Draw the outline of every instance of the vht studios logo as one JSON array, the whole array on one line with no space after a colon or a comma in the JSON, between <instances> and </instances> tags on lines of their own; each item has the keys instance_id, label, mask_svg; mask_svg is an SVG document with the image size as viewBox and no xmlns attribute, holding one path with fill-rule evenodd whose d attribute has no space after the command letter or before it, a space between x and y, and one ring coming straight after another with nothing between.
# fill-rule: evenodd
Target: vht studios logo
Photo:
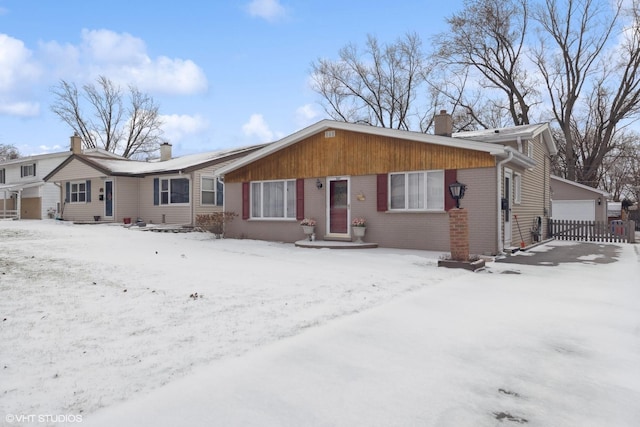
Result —
<instances>
[{"instance_id":1,"label":"vht studios logo","mask_svg":"<svg viewBox=\"0 0 640 427\"><path fill-rule=\"evenodd\" d=\"M83 422L82 415L68 414L7 414L4 420L8 423L57 423L79 423Z\"/></svg>"}]
</instances>

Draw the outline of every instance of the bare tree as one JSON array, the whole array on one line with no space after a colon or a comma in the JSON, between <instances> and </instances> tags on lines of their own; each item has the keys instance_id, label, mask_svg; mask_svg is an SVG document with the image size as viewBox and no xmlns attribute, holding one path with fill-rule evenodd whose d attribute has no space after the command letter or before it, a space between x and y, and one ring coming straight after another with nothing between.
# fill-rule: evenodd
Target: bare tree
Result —
<instances>
[{"instance_id":1,"label":"bare tree","mask_svg":"<svg viewBox=\"0 0 640 427\"><path fill-rule=\"evenodd\" d=\"M0 162L16 159L20 157L20 154L16 147L12 145L4 144L0 144Z\"/></svg>"},{"instance_id":2,"label":"bare tree","mask_svg":"<svg viewBox=\"0 0 640 427\"><path fill-rule=\"evenodd\" d=\"M544 5L536 8L533 15L542 29L539 47L535 50L534 57L544 80L553 114L563 132L565 144L566 168L566 175L568 179L575 181L577 177L576 172L577 159L575 146L577 141L571 129L576 129L575 118L583 90L592 76L600 70L602 54L616 25L620 10L619 3L611 16L606 16L609 9L608 3L597 0L545 0Z\"/></svg>"},{"instance_id":3,"label":"bare tree","mask_svg":"<svg viewBox=\"0 0 640 427\"><path fill-rule=\"evenodd\" d=\"M312 63L312 88L322 97L324 110L335 120L357 123L365 123L376 126L409 130L416 126L428 126L435 110L432 102L420 105L415 101L419 91L425 87L425 79L429 72L425 67L420 38L415 34L407 34L404 38L390 44L382 46L374 36L368 36L365 51L361 52L355 44L350 44L339 50L339 60L319 59ZM428 93L425 88L423 94Z\"/></svg>"},{"instance_id":4,"label":"bare tree","mask_svg":"<svg viewBox=\"0 0 640 427\"><path fill-rule=\"evenodd\" d=\"M598 186L608 192L613 200L618 201L627 198L637 200L640 182L640 135L634 132L627 132L617 136L618 142L617 147L609 152L603 161L601 171L600 181Z\"/></svg>"},{"instance_id":5,"label":"bare tree","mask_svg":"<svg viewBox=\"0 0 640 427\"><path fill-rule=\"evenodd\" d=\"M159 108L151 97L140 92L137 88L130 86L129 91L128 105L125 109L125 100L121 89L106 77L100 75L95 84L84 84L81 94L75 84L63 80L52 91L57 99L50 109L81 136L84 148L102 148L127 158L148 156L158 150L160 143L165 142L162 138L161 121L159 117Z\"/></svg>"},{"instance_id":6,"label":"bare tree","mask_svg":"<svg viewBox=\"0 0 640 427\"><path fill-rule=\"evenodd\" d=\"M512 125L530 124L530 108L536 101L535 83L529 74L524 63L528 18L528 0L467 0L463 10L447 19L448 29L434 37L434 43L436 47L435 58L444 65L447 74L441 87L453 104L461 107L482 127L490 127L498 121L503 122L503 110L509 118ZM480 87L482 94L473 91L470 97L467 85L452 84L451 79L461 75L478 77L477 83ZM493 98L487 96L488 91L500 94Z\"/></svg>"}]
</instances>

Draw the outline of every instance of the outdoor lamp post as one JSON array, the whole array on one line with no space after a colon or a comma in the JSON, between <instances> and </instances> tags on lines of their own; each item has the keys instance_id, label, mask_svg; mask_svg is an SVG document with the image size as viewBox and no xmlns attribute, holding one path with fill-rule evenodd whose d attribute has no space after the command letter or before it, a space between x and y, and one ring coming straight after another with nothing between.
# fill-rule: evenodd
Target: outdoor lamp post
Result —
<instances>
[{"instance_id":1,"label":"outdoor lamp post","mask_svg":"<svg viewBox=\"0 0 640 427\"><path fill-rule=\"evenodd\" d=\"M449 191L451 196L456 202L456 208L460 208L459 202L464 196L465 191L467 186L464 184L460 183L457 181L455 182L450 184L449 187Z\"/></svg>"}]
</instances>

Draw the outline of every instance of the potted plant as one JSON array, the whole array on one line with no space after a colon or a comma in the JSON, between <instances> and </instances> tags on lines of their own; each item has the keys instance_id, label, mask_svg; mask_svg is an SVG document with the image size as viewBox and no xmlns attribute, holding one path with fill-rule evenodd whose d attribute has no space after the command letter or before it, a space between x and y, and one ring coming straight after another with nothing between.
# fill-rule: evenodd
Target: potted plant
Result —
<instances>
[{"instance_id":1,"label":"potted plant","mask_svg":"<svg viewBox=\"0 0 640 427\"><path fill-rule=\"evenodd\" d=\"M314 229L316 225L316 220L312 218L304 218L300 223L303 229L304 234L309 238L307 239L312 240L312 234L314 233Z\"/></svg>"},{"instance_id":2,"label":"potted plant","mask_svg":"<svg viewBox=\"0 0 640 427\"><path fill-rule=\"evenodd\" d=\"M356 238L355 243L363 243L362 237L364 237L366 229L366 219L362 217L357 217L352 220L352 229L353 233Z\"/></svg>"}]
</instances>

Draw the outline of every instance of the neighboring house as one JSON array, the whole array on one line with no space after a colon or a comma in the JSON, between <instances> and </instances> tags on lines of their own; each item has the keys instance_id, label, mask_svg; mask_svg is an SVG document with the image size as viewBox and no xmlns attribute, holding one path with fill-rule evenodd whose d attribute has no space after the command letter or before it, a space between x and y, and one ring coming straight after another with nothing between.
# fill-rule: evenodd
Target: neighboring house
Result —
<instances>
[{"instance_id":1,"label":"neighboring house","mask_svg":"<svg viewBox=\"0 0 640 427\"><path fill-rule=\"evenodd\" d=\"M69 151L31 156L0 162L0 218L33 219L42 219L47 217L49 212L55 212L59 198L59 190L53 183L45 183L42 178L72 154Z\"/></svg>"},{"instance_id":2,"label":"neighboring house","mask_svg":"<svg viewBox=\"0 0 640 427\"><path fill-rule=\"evenodd\" d=\"M223 210L223 185L214 177L217 168L256 150L264 145L204 153L171 158L171 144L162 144L160 161L138 161L121 158L117 159L83 154L76 148L71 156L45 177L45 181L54 183L59 186L58 197L62 204L61 219L80 222L92 221L123 222L134 221L138 218L148 223L195 225L196 216Z\"/></svg>"},{"instance_id":3,"label":"neighboring house","mask_svg":"<svg viewBox=\"0 0 640 427\"><path fill-rule=\"evenodd\" d=\"M609 195L607 192L559 177L555 176L551 176L552 207L551 218L560 220L607 221L607 199Z\"/></svg>"},{"instance_id":4,"label":"neighboring house","mask_svg":"<svg viewBox=\"0 0 640 427\"><path fill-rule=\"evenodd\" d=\"M60 203L60 187L52 182L46 182L45 177L70 157L73 153L69 151L30 156L7 161L0 163L0 218L37 219L52 218L60 214L62 207ZM122 158L100 148L81 150L84 155L110 158ZM74 134L71 138L71 146L76 141L78 150L80 150L80 137Z\"/></svg>"},{"instance_id":5,"label":"neighboring house","mask_svg":"<svg viewBox=\"0 0 640 427\"><path fill-rule=\"evenodd\" d=\"M521 239L528 244L532 242L531 226L538 217L547 217L550 209L549 186L550 156L557 154L548 124L542 124L451 135L451 116L442 111L436 118L436 135L324 120L286 137L218 170L225 184L225 210L241 214L241 218L225 227L225 236L291 242L305 238L298 221L305 217L317 219L316 237L325 240L352 240L350 223L354 218L365 217L367 222L366 240L387 247L449 251L448 210L455 206L447 187L456 180L468 186L460 207L468 210L470 249L474 254L495 254L513 246L519 247ZM514 218L518 215L522 238Z\"/></svg>"}]
</instances>

